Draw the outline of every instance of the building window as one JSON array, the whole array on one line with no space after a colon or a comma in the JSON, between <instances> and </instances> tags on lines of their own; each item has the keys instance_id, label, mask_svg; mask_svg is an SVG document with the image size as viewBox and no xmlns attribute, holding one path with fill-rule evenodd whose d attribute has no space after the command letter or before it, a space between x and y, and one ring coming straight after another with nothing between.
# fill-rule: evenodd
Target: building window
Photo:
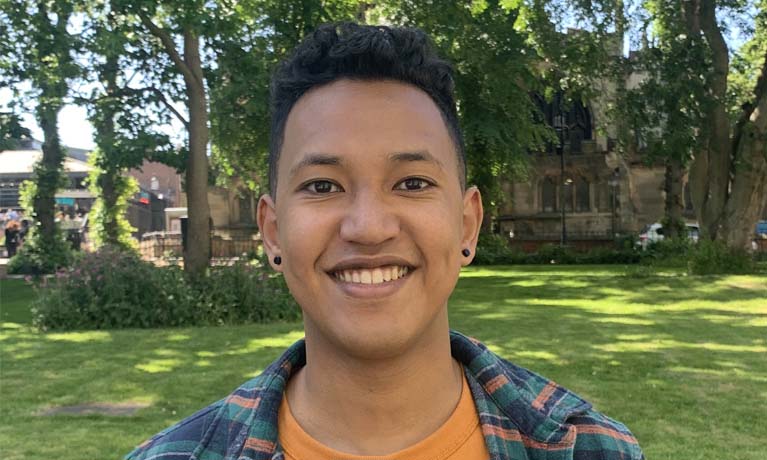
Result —
<instances>
[{"instance_id":1,"label":"building window","mask_svg":"<svg viewBox=\"0 0 767 460\"><path fill-rule=\"evenodd\" d=\"M252 224L254 220L253 218L252 203L252 199L251 194L243 191L244 195L238 197L239 211L239 222L242 224Z\"/></svg>"},{"instance_id":2,"label":"building window","mask_svg":"<svg viewBox=\"0 0 767 460\"><path fill-rule=\"evenodd\" d=\"M609 184L606 179L603 181L601 181L595 184L596 191L595 200L598 213L599 212L610 212L612 208L611 205L611 192Z\"/></svg>"},{"instance_id":3,"label":"building window","mask_svg":"<svg viewBox=\"0 0 767 460\"><path fill-rule=\"evenodd\" d=\"M575 185L575 200L576 198L575 208L576 212L590 212L590 185L588 181L584 178L579 176L575 180L574 187Z\"/></svg>"},{"instance_id":4,"label":"building window","mask_svg":"<svg viewBox=\"0 0 767 460\"><path fill-rule=\"evenodd\" d=\"M550 177L546 177L542 183L542 205L543 212L553 212L557 210L557 188L556 183L554 179Z\"/></svg>"},{"instance_id":5,"label":"building window","mask_svg":"<svg viewBox=\"0 0 767 460\"><path fill-rule=\"evenodd\" d=\"M566 178L564 184L564 194L565 212L573 212L574 208L573 203L574 205L574 191L575 185L574 181L570 178Z\"/></svg>"}]
</instances>

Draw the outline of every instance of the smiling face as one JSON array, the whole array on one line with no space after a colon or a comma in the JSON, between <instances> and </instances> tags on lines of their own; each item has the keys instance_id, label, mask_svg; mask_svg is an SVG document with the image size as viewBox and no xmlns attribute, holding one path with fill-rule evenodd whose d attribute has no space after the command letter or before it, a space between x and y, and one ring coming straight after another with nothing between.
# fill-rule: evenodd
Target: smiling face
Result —
<instances>
[{"instance_id":1,"label":"smiling face","mask_svg":"<svg viewBox=\"0 0 767 460\"><path fill-rule=\"evenodd\" d=\"M397 82L341 80L308 92L296 103L287 120L279 164L275 200L264 194L259 203L258 220L268 255L282 257L282 265L272 267L283 272L289 288L303 310L307 341L365 358L393 356L403 353L421 338L447 332L447 300L455 286L461 266L471 261L460 253L466 247L474 254L482 213L481 199L475 187L462 192L455 148L436 105L426 93L413 86Z\"/></svg>"}]
</instances>

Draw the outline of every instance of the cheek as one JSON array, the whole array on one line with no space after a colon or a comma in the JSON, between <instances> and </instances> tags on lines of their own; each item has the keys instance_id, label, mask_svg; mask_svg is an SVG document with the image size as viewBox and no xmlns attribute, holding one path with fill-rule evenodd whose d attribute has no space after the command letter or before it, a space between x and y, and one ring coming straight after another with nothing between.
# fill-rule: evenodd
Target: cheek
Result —
<instances>
[{"instance_id":1,"label":"cheek","mask_svg":"<svg viewBox=\"0 0 767 460\"><path fill-rule=\"evenodd\" d=\"M332 213L315 213L296 205L287 207L291 210L278 217L279 230L278 235L282 251L285 255L288 263L293 262L291 266L293 271L304 271L313 269L316 264L316 260L327 246L328 241L332 236L334 229Z\"/></svg>"},{"instance_id":2,"label":"cheek","mask_svg":"<svg viewBox=\"0 0 767 460\"><path fill-rule=\"evenodd\" d=\"M456 212L451 212L451 209L441 207L418 213L417 218L413 219L414 233L418 235L417 243L427 263L427 268L434 270L447 270L447 275L453 268L460 269L460 246L462 234L461 229L461 215Z\"/></svg>"}]
</instances>

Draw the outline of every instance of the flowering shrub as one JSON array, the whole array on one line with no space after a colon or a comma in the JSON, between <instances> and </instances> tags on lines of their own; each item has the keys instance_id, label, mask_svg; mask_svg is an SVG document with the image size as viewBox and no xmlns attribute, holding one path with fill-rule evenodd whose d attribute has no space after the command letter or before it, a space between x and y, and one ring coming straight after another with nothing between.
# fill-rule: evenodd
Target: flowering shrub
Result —
<instances>
[{"instance_id":1,"label":"flowering shrub","mask_svg":"<svg viewBox=\"0 0 767 460\"><path fill-rule=\"evenodd\" d=\"M157 267L132 253L107 247L97 252L88 254L69 268L57 272L54 277L41 279L37 287L38 297L33 305L34 323L41 329L91 329L146 328L295 320L300 319L300 311L290 296L282 278L268 275L261 267L243 263L232 266L212 268L207 275L190 280L179 267Z\"/></svg>"}]
</instances>

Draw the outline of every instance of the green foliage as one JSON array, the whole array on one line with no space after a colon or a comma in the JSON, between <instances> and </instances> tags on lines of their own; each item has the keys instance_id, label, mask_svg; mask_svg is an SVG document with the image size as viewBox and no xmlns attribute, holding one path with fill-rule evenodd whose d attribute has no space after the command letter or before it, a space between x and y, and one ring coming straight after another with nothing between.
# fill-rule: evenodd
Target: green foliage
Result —
<instances>
[{"instance_id":1,"label":"green foliage","mask_svg":"<svg viewBox=\"0 0 767 460\"><path fill-rule=\"evenodd\" d=\"M270 123L268 102L270 78L277 64L309 33L322 23L354 19L362 2L355 0L304 0L300 2L289 2L278 0L250 1L227 14L216 17L216 27L219 32L210 42L210 47L216 58L216 66L206 69L210 90L210 105L212 152L211 163L218 172L218 181L225 182L232 178L238 178L252 190L257 190L260 184L266 184L267 157Z\"/></svg>"},{"instance_id":2,"label":"green foliage","mask_svg":"<svg viewBox=\"0 0 767 460\"><path fill-rule=\"evenodd\" d=\"M752 105L756 102L756 94L755 90L760 69L763 64L767 55L767 0L757 0L754 5L755 12L753 34L750 39L744 42L740 48L734 53L730 64L731 68L728 78L727 96L728 100L728 112L733 123L737 122L743 113L743 106Z\"/></svg>"},{"instance_id":3,"label":"green foliage","mask_svg":"<svg viewBox=\"0 0 767 460\"><path fill-rule=\"evenodd\" d=\"M703 241L690 252L689 257L688 270L690 274L699 275L724 274L745 274L754 273L756 267L752 256L744 250L727 247L722 241Z\"/></svg>"},{"instance_id":4,"label":"green foliage","mask_svg":"<svg viewBox=\"0 0 767 460\"><path fill-rule=\"evenodd\" d=\"M643 263L647 265L662 268L682 268L686 267L688 258L693 244L688 238L680 238L678 239L665 239L653 242L649 244L643 254Z\"/></svg>"},{"instance_id":5,"label":"green foliage","mask_svg":"<svg viewBox=\"0 0 767 460\"><path fill-rule=\"evenodd\" d=\"M431 36L441 55L451 61L455 67L456 98L466 146L468 184L477 185L483 195L486 211L492 215L503 200L499 177L521 177L527 173L527 152L541 148L550 137L550 129L537 121L534 115L537 110L530 95L534 91L543 91L537 70L535 52L526 41L526 34L514 28L519 11L501 6L497 1L474 2L470 8L462 2L420 2L403 0L387 2L380 7L381 14L388 22L419 27Z\"/></svg>"},{"instance_id":6,"label":"green foliage","mask_svg":"<svg viewBox=\"0 0 767 460\"><path fill-rule=\"evenodd\" d=\"M37 193L37 186L35 182L31 180L25 180L20 184L19 189L19 204L24 210L27 215L31 215L34 211L34 198Z\"/></svg>"},{"instance_id":7,"label":"green foliage","mask_svg":"<svg viewBox=\"0 0 767 460\"><path fill-rule=\"evenodd\" d=\"M58 271L54 278L41 280L38 286L38 298L34 304L35 325L43 330L146 328L249 323L300 319L300 311L290 296L282 278L270 275L263 266L241 263L232 266L211 268L209 272L191 279L178 266L158 267L141 259L134 253L111 247L105 247L98 251L87 254L70 268Z\"/></svg>"},{"instance_id":8,"label":"green foliage","mask_svg":"<svg viewBox=\"0 0 767 460\"><path fill-rule=\"evenodd\" d=\"M572 247L549 244L543 245L535 253L526 253L510 248L506 239L502 235L488 234L481 234L479 240L476 255L473 262L474 265L507 265L516 264L520 265L533 264L582 264L586 265L599 264L636 264L640 262L644 255L633 246L626 246L622 243L613 248L607 247L599 247L583 252L575 251Z\"/></svg>"},{"instance_id":9,"label":"green foliage","mask_svg":"<svg viewBox=\"0 0 767 460\"><path fill-rule=\"evenodd\" d=\"M136 230L130 224L127 218L128 201L139 189L138 183L135 178L109 171L102 169L104 153L98 149L90 153L89 163L93 168L89 174L88 180L90 190L97 198L89 214L90 236L96 249L109 244L125 249L137 249L137 243L131 234ZM107 174L110 181L110 193L114 196L112 204L105 197L104 184Z\"/></svg>"},{"instance_id":10,"label":"green foliage","mask_svg":"<svg viewBox=\"0 0 767 460\"><path fill-rule=\"evenodd\" d=\"M507 239L502 235L486 233L481 233L479 237L475 256L472 263L476 265L498 265L516 263L512 261L518 260L518 254L513 251L509 245Z\"/></svg>"},{"instance_id":11,"label":"green foliage","mask_svg":"<svg viewBox=\"0 0 767 460\"><path fill-rule=\"evenodd\" d=\"M17 114L13 113L0 112L0 151L7 150L13 150L18 149L22 140L29 139L31 138L31 132L20 124L20 118Z\"/></svg>"}]
</instances>

